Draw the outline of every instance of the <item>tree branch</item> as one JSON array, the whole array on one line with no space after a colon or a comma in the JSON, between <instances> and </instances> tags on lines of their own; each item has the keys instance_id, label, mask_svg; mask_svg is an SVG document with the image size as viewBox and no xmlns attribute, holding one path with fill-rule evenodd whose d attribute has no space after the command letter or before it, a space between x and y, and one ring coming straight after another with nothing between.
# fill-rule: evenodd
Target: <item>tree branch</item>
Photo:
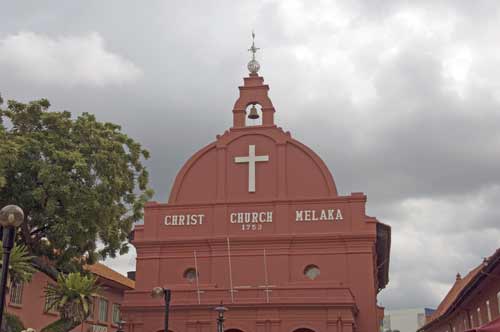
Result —
<instances>
[{"instance_id":1,"label":"tree branch","mask_svg":"<svg viewBox=\"0 0 500 332\"><path fill-rule=\"evenodd\" d=\"M45 274L55 281L57 281L57 277L59 273L59 271L50 263L45 259L42 257L33 257L32 262L33 266L38 270Z\"/></svg>"},{"instance_id":2,"label":"tree branch","mask_svg":"<svg viewBox=\"0 0 500 332\"><path fill-rule=\"evenodd\" d=\"M52 226L48 224L46 225L44 225L44 226L31 231L30 234L31 236L38 233L46 230L50 228Z\"/></svg>"},{"instance_id":3,"label":"tree branch","mask_svg":"<svg viewBox=\"0 0 500 332\"><path fill-rule=\"evenodd\" d=\"M24 242L29 246L27 247L31 247L31 242L32 244L30 233L30 231L28 227L28 222L27 221L21 224L21 232L24 239ZM28 216L30 215L26 213L25 215ZM27 217L26 219L28 219Z\"/></svg>"}]
</instances>

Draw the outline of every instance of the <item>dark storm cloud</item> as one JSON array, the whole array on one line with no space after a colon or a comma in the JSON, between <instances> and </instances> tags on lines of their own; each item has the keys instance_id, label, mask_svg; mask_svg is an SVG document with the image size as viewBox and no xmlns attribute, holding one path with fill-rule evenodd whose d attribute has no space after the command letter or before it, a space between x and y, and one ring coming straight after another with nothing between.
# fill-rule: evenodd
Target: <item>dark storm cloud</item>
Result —
<instances>
[{"instance_id":1,"label":"dark storm cloud","mask_svg":"<svg viewBox=\"0 0 500 332\"><path fill-rule=\"evenodd\" d=\"M389 308L435 306L448 290L456 272L466 273L499 246L500 189L500 82L500 53L492 41L498 40L500 6L497 1L422 1L411 3L396 1L247 1L190 1L174 2L150 1L146 4L120 1L67 3L34 1L5 3L0 14L0 90L4 97L25 100L48 97L56 109L67 109L75 113L91 111L100 119L121 124L126 132L151 151L153 157L147 162L158 201L166 201L174 177L184 162L195 152L231 125L231 110L244 74L251 29L256 29L262 73L270 87L278 124L315 150L330 166L340 193L362 191L368 194L368 213L391 225L393 230L390 284L382 293L381 304ZM131 255L110 263L124 272L133 266Z\"/></svg>"}]
</instances>

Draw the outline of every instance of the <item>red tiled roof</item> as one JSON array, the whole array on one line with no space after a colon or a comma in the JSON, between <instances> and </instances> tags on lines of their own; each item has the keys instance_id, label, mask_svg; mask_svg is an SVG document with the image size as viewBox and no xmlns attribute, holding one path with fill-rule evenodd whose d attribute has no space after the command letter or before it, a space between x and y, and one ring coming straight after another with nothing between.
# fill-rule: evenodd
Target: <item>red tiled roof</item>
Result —
<instances>
[{"instance_id":1,"label":"red tiled roof","mask_svg":"<svg viewBox=\"0 0 500 332\"><path fill-rule=\"evenodd\" d=\"M495 251L495 253L476 267L469 272L465 277L461 278L457 278L454 284L450 290L440 303L436 310L428 319L426 325L419 329L419 331L422 331L437 320L441 318L448 313L451 308L460 298L467 290L467 288L473 284L481 275L481 271L488 266L490 262L497 260L500 256L500 248Z\"/></svg>"},{"instance_id":2,"label":"red tiled roof","mask_svg":"<svg viewBox=\"0 0 500 332\"><path fill-rule=\"evenodd\" d=\"M113 281L126 287L130 289L135 289L135 282L103 264L99 263L94 263L96 264L86 266L86 269L93 273L99 277L109 280Z\"/></svg>"},{"instance_id":3,"label":"red tiled roof","mask_svg":"<svg viewBox=\"0 0 500 332\"><path fill-rule=\"evenodd\" d=\"M391 227L387 225L382 223L375 219L377 222L376 230L377 232L376 249L377 259L377 277L378 283L377 287L379 291L384 288L388 284L389 280L389 262L390 258L391 236Z\"/></svg>"},{"instance_id":4,"label":"red tiled roof","mask_svg":"<svg viewBox=\"0 0 500 332\"><path fill-rule=\"evenodd\" d=\"M482 263L476 267L468 273L465 277L457 279L454 284L450 290L444 298L430 318L429 321L430 322L443 315L449 308L457 298L460 293L469 283L474 277L478 275L478 274L484 266L484 263Z\"/></svg>"}]
</instances>

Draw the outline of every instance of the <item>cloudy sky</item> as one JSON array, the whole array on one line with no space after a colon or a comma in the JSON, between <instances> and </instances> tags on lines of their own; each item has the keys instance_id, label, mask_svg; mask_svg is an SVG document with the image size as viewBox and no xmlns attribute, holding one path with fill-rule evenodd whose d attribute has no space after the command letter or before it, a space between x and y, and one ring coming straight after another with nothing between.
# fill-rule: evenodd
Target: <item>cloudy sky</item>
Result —
<instances>
[{"instance_id":1,"label":"cloudy sky","mask_svg":"<svg viewBox=\"0 0 500 332\"><path fill-rule=\"evenodd\" d=\"M341 1L104 1L7 1L0 12L0 91L5 99L29 100L44 97L50 100L55 110L67 109L77 114L84 111L95 113L100 120L122 124L124 131L150 149L153 157L147 162L158 201L166 201L175 174L190 155L231 125L231 109L246 71L251 30L255 28L262 74L271 88L270 94L277 111L277 123L316 151L330 167L341 194L363 190L368 196L368 213L391 225L393 231L390 282L379 301L389 309L409 307L436 306L454 281L456 271L464 274L500 246L500 47L500 1ZM108 263L121 271L134 269L134 256L129 255Z\"/></svg>"}]
</instances>

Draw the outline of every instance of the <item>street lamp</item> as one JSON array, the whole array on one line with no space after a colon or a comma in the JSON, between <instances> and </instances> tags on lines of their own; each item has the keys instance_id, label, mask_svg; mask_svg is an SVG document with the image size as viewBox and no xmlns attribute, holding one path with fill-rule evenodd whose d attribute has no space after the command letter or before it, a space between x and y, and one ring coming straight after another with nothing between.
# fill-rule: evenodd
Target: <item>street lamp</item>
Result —
<instances>
[{"instance_id":1,"label":"street lamp","mask_svg":"<svg viewBox=\"0 0 500 332\"><path fill-rule=\"evenodd\" d=\"M221 304L215 308L213 309L218 313L217 322L217 332L224 332L224 326L223 328L224 318L224 312L228 310L228 308L224 307L221 300Z\"/></svg>"},{"instance_id":2,"label":"street lamp","mask_svg":"<svg viewBox=\"0 0 500 332\"><path fill-rule=\"evenodd\" d=\"M123 328L125 323L127 322L123 320L120 320L118 323L118 328L116 332L124 332Z\"/></svg>"},{"instance_id":3,"label":"street lamp","mask_svg":"<svg viewBox=\"0 0 500 332\"><path fill-rule=\"evenodd\" d=\"M165 303L164 328L164 332L168 332L168 331L169 309L171 297L171 291L172 290L161 287L154 287L151 294L153 298L158 298L162 296L163 295Z\"/></svg>"},{"instance_id":4,"label":"street lamp","mask_svg":"<svg viewBox=\"0 0 500 332\"><path fill-rule=\"evenodd\" d=\"M5 293L9 267L10 253L14 244L15 234L15 227L19 227L24 221L24 214L22 209L15 205L8 205L0 210L0 225L3 229L3 236L2 240L3 252L0 285L0 326L2 326L4 304L5 302Z\"/></svg>"}]
</instances>

